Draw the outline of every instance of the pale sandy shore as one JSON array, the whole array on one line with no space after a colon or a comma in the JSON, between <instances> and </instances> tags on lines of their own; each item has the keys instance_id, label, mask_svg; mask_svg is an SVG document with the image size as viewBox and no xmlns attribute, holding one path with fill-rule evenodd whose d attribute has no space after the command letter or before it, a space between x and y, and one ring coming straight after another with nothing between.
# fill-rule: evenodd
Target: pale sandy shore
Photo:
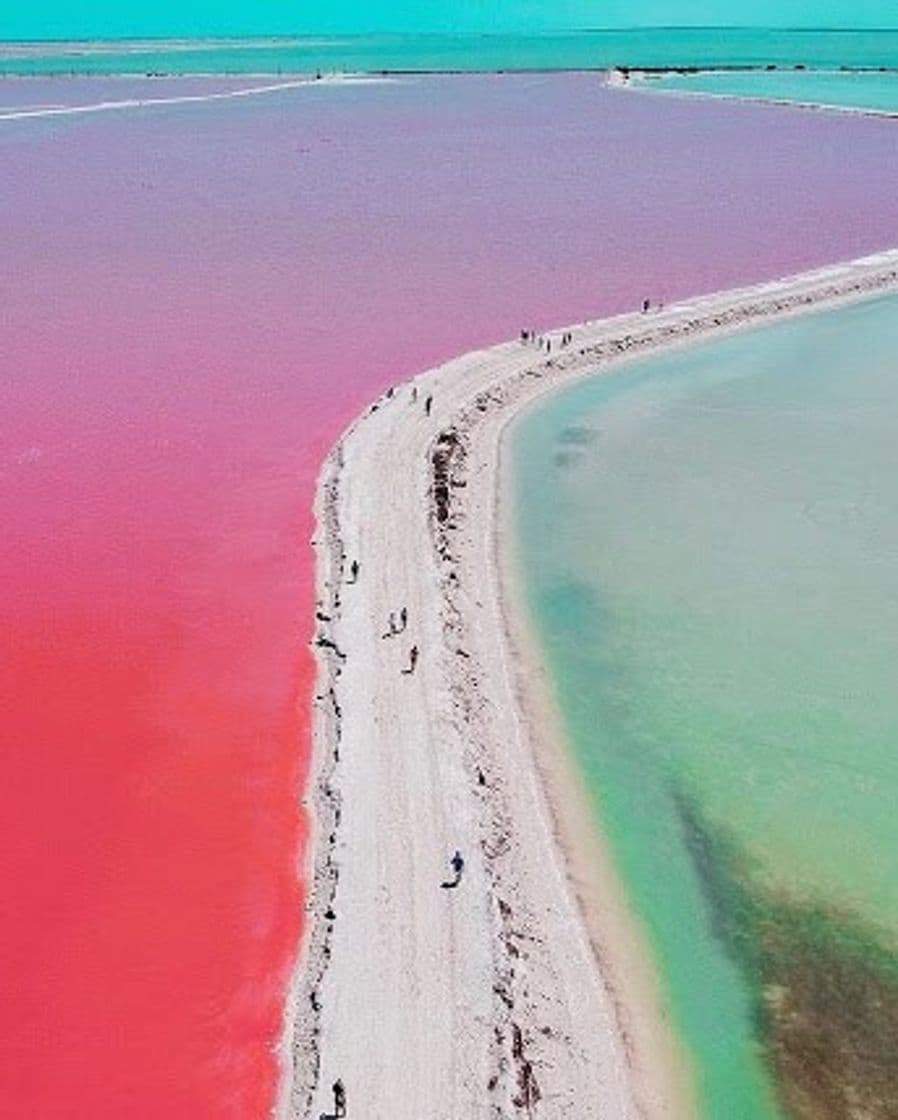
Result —
<instances>
[{"instance_id":1,"label":"pale sandy shore","mask_svg":"<svg viewBox=\"0 0 898 1120\"><path fill-rule=\"evenodd\" d=\"M509 612L508 558L498 527L503 437L511 420L543 394L641 355L898 287L898 250L761 286L696 299L658 311L575 325L568 347L552 331L552 352L518 341L465 355L388 392L348 429L323 466L317 493L318 622L313 774L306 797L314 818L306 937L286 1012L278 1117L301 1118L332 1114L334 1081L345 1085L348 1116L374 1120L470 1120L518 1117L648 1118L692 1115L687 1068L660 1010L650 967L553 728L549 696L520 613ZM456 848L466 861L459 887L443 889ZM407 630L389 637L389 615L408 614ZM420 651L415 673L405 673L413 645Z\"/></svg>"},{"instance_id":2,"label":"pale sandy shore","mask_svg":"<svg viewBox=\"0 0 898 1120\"><path fill-rule=\"evenodd\" d=\"M382 84L391 80L386 78L347 74L300 78L262 85L242 86L238 88L216 92L111 100L71 105L44 105L18 106L7 109L0 108L0 122L27 120L38 118L92 114L101 112L131 110L239 99L304 88L312 89L324 86L348 86ZM165 82L165 78L153 78L137 75L132 80L146 82ZM109 81L109 76L103 76L103 81Z\"/></svg>"},{"instance_id":3,"label":"pale sandy shore","mask_svg":"<svg viewBox=\"0 0 898 1120\"><path fill-rule=\"evenodd\" d=\"M654 86L646 71L631 70L626 73L611 71L606 75L605 83L609 88L626 90L654 95L660 94L668 97L693 98L744 102L749 104L770 105L796 109L894 119L898 118L898 110L869 107L844 105L835 103L793 99L781 97L744 94L735 94L703 90L673 89Z\"/></svg>"}]
</instances>

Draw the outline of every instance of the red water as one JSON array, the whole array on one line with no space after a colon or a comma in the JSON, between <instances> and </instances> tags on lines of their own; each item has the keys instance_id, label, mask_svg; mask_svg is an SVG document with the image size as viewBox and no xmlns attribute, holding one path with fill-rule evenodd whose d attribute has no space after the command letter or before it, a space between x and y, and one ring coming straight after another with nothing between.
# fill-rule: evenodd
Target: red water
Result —
<instances>
[{"instance_id":1,"label":"red water","mask_svg":"<svg viewBox=\"0 0 898 1120\"><path fill-rule=\"evenodd\" d=\"M297 807L308 755L312 586L310 509L318 463L342 426L387 384L467 348L541 326L794 270L882 247L893 241L898 204L889 176L898 135L893 123L604 93L592 77L432 79L388 86L298 91L265 99L0 125L0 237L2 330L0 443L3 898L0 1112L17 1117L241 1118L266 1116L273 1100L283 995L302 925L301 863L306 824ZM50 83L35 83L33 101L58 97Z\"/></svg>"}]
</instances>

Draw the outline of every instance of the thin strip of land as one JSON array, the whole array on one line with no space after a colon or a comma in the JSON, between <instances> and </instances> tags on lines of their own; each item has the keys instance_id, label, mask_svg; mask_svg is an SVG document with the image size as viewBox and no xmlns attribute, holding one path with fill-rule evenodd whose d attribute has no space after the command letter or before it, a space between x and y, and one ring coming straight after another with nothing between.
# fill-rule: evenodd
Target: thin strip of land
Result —
<instances>
[{"instance_id":1,"label":"thin strip of land","mask_svg":"<svg viewBox=\"0 0 898 1120\"><path fill-rule=\"evenodd\" d=\"M695 1114L688 1068L665 1017L652 970L557 734L548 688L520 611L515 611L499 503L503 438L510 422L547 392L646 354L898 288L898 250L758 286L702 297L658 310L586 323L465 355L384 394L344 434L323 465L317 492L317 659L313 772L307 798L314 820L306 936L286 1011L280 1118L334 1116L333 1084L341 1082L349 1114L384 1120L497 1120L514 1117L687 1117Z\"/></svg>"},{"instance_id":2,"label":"thin strip of land","mask_svg":"<svg viewBox=\"0 0 898 1120\"><path fill-rule=\"evenodd\" d=\"M46 105L17 107L6 110L0 109L0 121L12 121L39 118L91 114L100 112L117 111L230 100L323 85L352 85L382 83L388 79L347 74L342 76L306 77L259 86L252 86L200 94L183 94L163 97L130 98L71 105Z\"/></svg>"},{"instance_id":3,"label":"thin strip of land","mask_svg":"<svg viewBox=\"0 0 898 1120\"><path fill-rule=\"evenodd\" d=\"M742 72L764 76L777 71L777 68L717 67L705 69L692 68L663 70L633 69L616 69L608 72L604 84L609 88L672 97L735 101L757 105L778 106L787 108L857 115L889 119L898 118L898 109L861 106L772 95L739 93L708 90L664 87L652 84L651 79L668 75L688 76ZM898 73L881 68L877 70L846 70L835 72L841 76L889 73L896 77L898 84ZM815 73L802 67L792 67L791 71L802 70L809 74ZM788 68L780 68L780 73Z\"/></svg>"}]
</instances>

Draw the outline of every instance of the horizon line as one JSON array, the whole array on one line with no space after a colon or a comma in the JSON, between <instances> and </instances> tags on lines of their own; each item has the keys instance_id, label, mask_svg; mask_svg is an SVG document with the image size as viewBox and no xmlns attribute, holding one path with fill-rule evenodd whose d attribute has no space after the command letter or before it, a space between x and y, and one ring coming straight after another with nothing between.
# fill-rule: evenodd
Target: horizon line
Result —
<instances>
[{"instance_id":1,"label":"horizon line","mask_svg":"<svg viewBox=\"0 0 898 1120\"><path fill-rule=\"evenodd\" d=\"M556 34L596 34L707 31L800 33L849 34L898 34L898 25L891 27L882 26L860 27L746 24L653 24L615 27L570 27L494 30L422 30L372 29L348 31L230 32L206 32L171 34L123 34L30 38L26 37L0 38L0 45L52 46L73 43L247 42L268 40L293 41L308 39L349 39L373 36L396 36L494 38L513 36L541 37Z\"/></svg>"}]
</instances>

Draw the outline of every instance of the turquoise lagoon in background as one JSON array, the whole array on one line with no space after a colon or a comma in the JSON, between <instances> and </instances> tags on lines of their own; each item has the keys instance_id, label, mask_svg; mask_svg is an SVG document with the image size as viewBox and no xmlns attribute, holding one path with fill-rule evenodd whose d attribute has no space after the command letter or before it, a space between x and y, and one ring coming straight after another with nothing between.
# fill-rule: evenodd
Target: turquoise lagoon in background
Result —
<instances>
[{"instance_id":1,"label":"turquoise lagoon in background","mask_svg":"<svg viewBox=\"0 0 898 1120\"><path fill-rule=\"evenodd\" d=\"M646 67L804 65L815 68L860 67L898 68L898 30L868 31L832 31L712 28L649 29L552 32L532 34L420 34L322 35L259 39L205 39L43 43L8 42L0 45L0 74L204 74L247 73L260 74L334 72L604 69L615 66Z\"/></svg>"},{"instance_id":2,"label":"turquoise lagoon in background","mask_svg":"<svg viewBox=\"0 0 898 1120\"><path fill-rule=\"evenodd\" d=\"M889 296L650 357L560 392L528 413L511 431L511 456L518 564L525 596L574 752L621 876L657 963L673 1023L695 1061L704 1116L746 1120L812 1116L893 1117L898 1094L898 889L893 862L898 843L898 438L898 298Z\"/></svg>"},{"instance_id":3,"label":"turquoise lagoon in background","mask_svg":"<svg viewBox=\"0 0 898 1120\"><path fill-rule=\"evenodd\" d=\"M898 72L844 72L829 70L796 71L792 70L770 71L714 71L691 74L672 73L646 77L645 88L655 91L780 101L898 114Z\"/></svg>"}]
</instances>

